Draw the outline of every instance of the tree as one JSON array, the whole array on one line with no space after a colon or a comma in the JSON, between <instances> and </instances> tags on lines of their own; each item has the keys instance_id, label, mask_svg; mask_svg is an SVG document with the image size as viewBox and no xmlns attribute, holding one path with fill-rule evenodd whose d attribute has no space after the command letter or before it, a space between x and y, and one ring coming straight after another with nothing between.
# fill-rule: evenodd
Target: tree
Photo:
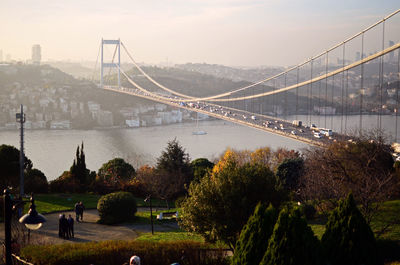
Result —
<instances>
[{"instance_id":1,"label":"tree","mask_svg":"<svg viewBox=\"0 0 400 265\"><path fill-rule=\"evenodd\" d=\"M72 179L74 183L81 186L81 189L88 186L90 183L89 175L90 171L86 167L84 148L83 142L82 141L81 148L77 147L76 153L76 157L73 162L73 164L70 169L70 174Z\"/></svg>"},{"instance_id":2,"label":"tree","mask_svg":"<svg viewBox=\"0 0 400 265\"><path fill-rule=\"evenodd\" d=\"M338 264L345 265L350 264L354 265L361 264L369 265L376 264L378 265L383 263L378 256L376 243L373 232L360 212L357 207L352 194L349 194L346 200L341 200L338 206L330 215L326 225L326 229L321 241L324 249L324 254L328 260L329 264L335 265Z\"/></svg>"},{"instance_id":3,"label":"tree","mask_svg":"<svg viewBox=\"0 0 400 265\"><path fill-rule=\"evenodd\" d=\"M79 192L88 191L90 184L94 181L96 176L95 172L90 172L90 170L86 168L86 166L83 141L80 148L78 145L76 152L76 156L71 167L69 171L64 171L61 176L54 180L50 182L50 192Z\"/></svg>"},{"instance_id":4,"label":"tree","mask_svg":"<svg viewBox=\"0 0 400 265\"><path fill-rule=\"evenodd\" d=\"M198 181L208 173L211 171L214 166L214 163L205 158L200 158L193 160L190 164L193 172L193 176L195 181Z\"/></svg>"},{"instance_id":5,"label":"tree","mask_svg":"<svg viewBox=\"0 0 400 265\"><path fill-rule=\"evenodd\" d=\"M192 170L190 166L190 157L176 139L168 142L166 150L162 152L161 156L157 159L156 170L152 177L157 178L152 189L153 195L167 201L178 197L186 193L186 188L193 178Z\"/></svg>"},{"instance_id":6,"label":"tree","mask_svg":"<svg viewBox=\"0 0 400 265\"><path fill-rule=\"evenodd\" d=\"M268 167L264 165L253 163L245 163L241 166L236 160L238 156L233 151L228 150L220 161L214 167L212 173L209 177L203 177L199 183L192 182L188 190L189 195L182 203L182 211L180 225L191 231L201 234L208 241L222 240L233 249L242 229L258 202L272 203L276 208L286 196L275 189L275 177Z\"/></svg>"},{"instance_id":7,"label":"tree","mask_svg":"<svg viewBox=\"0 0 400 265\"><path fill-rule=\"evenodd\" d=\"M391 153L391 148L384 143L383 139L377 136L372 140L365 138L360 138L353 142L349 142L339 141L332 143L323 149L313 149L306 152L305 167L305 173L302 178L301 189L301 195L305 200L310 199L331 203L331 208L336 207L338 200L346 197L349 192L352 192L356 200L360 205L361 211L369 224L383 202L391 197L397 187L398 181L394 173L393 166L394 162Z\"/></svg>"},{"instance_id":8,"label":"tree","mask_svg":"<svg viewBox=\"0 0 400 265\"><path fill-rule=\"evenodd\" d=\"M99 181L111 187L117 189L121 187L122 183L126 182L130 180L134 177L135 173L135 169L130 164L126 162L121 158L115 158L102 165L102 166L98 171L98 179L95 181Z\"/></svg>"},{"instance_id":9,"label":"tree","mask_svg":"<svg viewBox=\"0 0 400 265\"><path fill-rule=\"evenodd\" d=\"M278 185L282 186L285 189L289 191L296 192L298 187L298 183L300 178L303 173L304 167L304 161L303 159L299 157L300 158L285 159L277 168L276 174Z\"/></svg>"},{"instance_id":10,"label":"tree","mask_svg":"<svg viewBox=\"0 0 400 265\"><path fill-rule=\"evenodd\" d=\"M312 229L308 226L306 221L301 216L301 214L298 209L290 210L284 208L280 213L271 237L268 243L268 247L262 260L259 264L262 265L292 265L299 264L316 265L323 264L320 260L320 243L316 236L313 233Z\"/></svg>"},{"instance_id":11,"label":"tree","mask_svg":"<svg viewBox=\"0 0 400 265\"><path fill-rule=\"evenodd\" d=\"M47 193L48 191L48 182L46 177L44 173L37 169L30 169L32 170L28 170L26 176L25 174L24 182L25 192L29 194L30 193Z\"/></svg>"},{"instance_id":12,"label":"tree","mask_svg":"<svg viewBox=\"0 0 400 265\"><path fill-rule=\"evenodd\" d=\"M267 244L271 235L278 216L276 209L271 205L267 208L266 204L259 203L255 209L254 213L248 220L246 224L241 231L240 236L236 244L235 251L232 260L232 265L244 265L259 264L267 250L268 244Z\"/></svg>"},{"instance_id":13,"label":"tree","mask_svg":"<svg viewBox=\"0 0 400 265\"><path fill-rule=\"evenodd\" d=\"M19 187L20 183L20 172L19 153L20 153L18 149L12 146L4 144L0 146L0 186L2 190L8 187L11 187L15 188ZM25 155L24 160L24 172L32 168L32 163Z\"/></svg>"}]
</instances>

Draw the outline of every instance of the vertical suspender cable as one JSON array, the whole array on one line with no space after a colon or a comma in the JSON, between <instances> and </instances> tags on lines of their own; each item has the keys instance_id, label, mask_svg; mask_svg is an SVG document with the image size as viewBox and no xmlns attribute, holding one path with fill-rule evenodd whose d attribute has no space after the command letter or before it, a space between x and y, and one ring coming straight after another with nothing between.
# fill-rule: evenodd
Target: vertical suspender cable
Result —
<instances>
[{"instance_id":1,"label":"vertical suspender cable","mask_svg":"<svg viewBox=\"0 0 400 265\"><path fill-rule=\"evenodd\" d=\"M344 129L346 135L347 133L347 128L348 112L348 70L346 70L346 85L345 106L345 122Z\"/></svg>"},{"instance_id":2,"label":"vertical suspender cable","mask_svg":"<svg viewBox=\"0 0 400 265\"><path fill-rule=\"evenodd\" d=\"M325 81L326 85L325 86L325 110L324 114L325 116L324 125L325 129L327 126L326 121L327 123L327 110L328 94L328 76L327 78L328 70L329 53L330 52L326 52L326 62L325 71L326 69L325 77L326 75Z\"/></svg>"},{"instance_id":3,"label":"vertical suspender cable","mask_svg":"<svg viewBox=\"0 0 400 265\"><path fill-rule=\"evenodd\" d=\"M299 76L299 67L297 67L297 80L296 95L296 120L298 120L298 92Z\"/></svg>"},{"instance_id":4,"label":"vertical suspender cable","mask_svg":"<svg viewBox=\"0 0 400 265\"><path fill-rule=\"evenodd\" d=\"M359 118L359 135L361 138L362 134L362 115L363 97L364 89L363 85L364 81L364 64L361 64L361 71L360 90L360 99ZM361 61L364 57L364 31L361 36L362 36L361 51Z\"/></svg>"},{"instance_id":5,"label":"vertical suspender cable","mask_svg":"<svg viewBox=\"0 0 400 265\"><path fill-rule=\"evenodd\" d=\"M340 129L341 135L343 132L343 112L344 108L343 104L344 90L344 78L345 72L342 72L342 76L341 91L341 116ZM345 47L346 43L344 41L343 46L343 52L342 61L343 69L345 66Z\"/></svg>"},{"instance_id":6,"label":"vertical suspender cable","mask_svg":"<svg viewBox=\"0 0 400 265\"><path fill-rule=\"evenodd\" d=\"M287 93L289 92L285 91L284 94L285 92L284 97L284 111L285 119L287 119L288 107L287 102L288 104L287 99ZM287 85L287 75L285 72L284 77L284 87L288 86Z\"/></svg>"},{"instance_id":7,"label":"vertical suspender cable","mask_svg":"<svg viewBox=\"0 0 400 265\"><path fill-rule=\"evenodd\" d=\"M101 47L101 43L100 43L97 56L95 65L94 70L92 77L92 82L94 82L96 72L97 68L98 61L100 53Z\"/></svg>"},{"instance_id":8,"label":"vertical suspender cable","mask_svg":"<svg viewBox=\"0 0 400 265\"><path fill-rule=\"evenodd\" d=\"M379 118L379 130L383 129L382 128L382 120L383 102L383 88L384 76L384 72L383 67L384 69L384 55L382 55L380 59L380 80L379 84L380 90L380 99ZM384 50L385 32L385 19L382 23L382 51Z\"/></svg>"},{"instance_id":9,"label":"vertical suspender cable","mask_svg":"<svg viewBox=\"0 0 400 265\"><path fill-rule=\"evenodd\" d=\"M321 124L320 118L321 114L320 112L321 110L321 88L322 80L319 80L318 83L319 83L318 98L318 124ZM321 65L320 62L319 65Z\"/></svg>"},{"instance_id":10,"label":"vertical suspender cable","mask_svg":"<svg viewBox=\"0 0 400 265\"><path fill-rule=\"evenodd\" d=\"M333 75L332 78L332 84L331 103L332 107L331 118L331 122L330 129L333 129L333 123L334 113L334 109L336 112L336 108L334 108L335 104L334 103L334 95L335 79L335 75Z\"/></svg>"},{"instance_id":11,"label":"vertical suspender cable","mask_svg":"<svg viewBox=\"0 0 400 265\"><path fill-rule=\"evenodd\" d=\"M273 104L274 114L275 118L277 116L277 112L276 99L276 94L273 94ZM273 84L273 89L275 92L276 86L276 79L275 77Z\"/></svg>"},{"instance_id":12,"label":"vertical suspender cable","mask_svg":"<svg viewBox=\"0 0 400 265\"><path fill-rule=\"evenodd\" d=\"M400 49L398 49L398 75L397 73L398 78L397 82L396 97L396 111L395 116L396 120L395 135L395 142L397 142L398 122L399 103L399 99L400 81Z\"/></svg>"},{"instance_id":13,"label":"vertical suspender cable","mask_svg":"<svg viewBox=\"0 0 400 265\"><path fill-rule=\"evenodd\" d=\"M309 94L309 103L310 101L309 106L309 124L311 124L312 106L312 92L313 84L311 81L309 88L310 93ZM313 76L313 59L312 57L310 64L311 62L311 69L310 80L312 80Z\"/></svg>"}]
</instances>

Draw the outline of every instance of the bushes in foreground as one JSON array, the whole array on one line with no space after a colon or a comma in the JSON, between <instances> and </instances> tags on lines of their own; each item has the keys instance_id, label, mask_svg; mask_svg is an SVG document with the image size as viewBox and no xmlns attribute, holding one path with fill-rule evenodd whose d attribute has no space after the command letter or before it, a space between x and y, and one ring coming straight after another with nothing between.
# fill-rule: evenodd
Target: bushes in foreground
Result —
<instances>
[{"instance_id":1,"label":"bushes in foreground","mask_svg":"<svg viewBox=\"0 0 400 265\"><path fill-rule=\"evenodd\" d=\"M253 214L249 219L247 223L242 230L236 245L234 255L233 254L231 265L255 264L259 264L263 257L267 249L269 239L271 235L278 216L277 210L270 204L268 208L267 208L266 204L259 203L256 208Z\"/></svg>"},{"instance_id":2,"label":"bushes in foreground","mask_svg":"<svg viewBox=\"0 0 400 265\"><path fill-rule=\"evenodd\" d=\"M99 223L108 224L114 224L123 222L128 221L133 219L137 210L136 200L132 194L128 192L115 192L102 196L99 200L97 205L97 209L99 213L100 218Z\"/></svg>"},{"instance_id":3,"label":"bushes in foreground","mask_svg":"<svg viewBox=\"0 0 400 265\"><path fill-rule=\"evenodd\" d=\"M187 241L158 243L148 242L124 241L103 241L101 242L95 242L72 244L37 246L32 245L22 249L21 254L22 257L36 265L70 265L68 264L81 265L93 264L100 265L120 265L128 261L132 255L138 255L141 259L142 263L148 265L163 265L178 262L182 264L198 264L221 265L228 264L224 257L224 251L213 251L211 259L207 259L204 251L208 246L203 243L193 242Z\"/></svg>"},{"instance_id":4,"label":"bushes in foreground","mask_svg":"<svg viewBox=\"0 0 400 265\"><path fill-rule=\"evenodd\" d=\"M324 248L324 253L330 264L351 264L378 265L383 263L380 259L377 249L377 246L373 232L358 209L351 193L349 194L346 200L340 201L338 207L334 210L332 212L326 225L326 230L321 241Z\"/></svg>"}]
</instances>

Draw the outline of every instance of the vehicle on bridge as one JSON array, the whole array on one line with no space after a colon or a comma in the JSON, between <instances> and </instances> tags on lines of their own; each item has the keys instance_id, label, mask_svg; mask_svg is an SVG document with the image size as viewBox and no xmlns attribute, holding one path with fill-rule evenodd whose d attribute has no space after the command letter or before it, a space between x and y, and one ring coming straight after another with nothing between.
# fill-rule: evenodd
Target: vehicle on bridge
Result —
<instances>
[{"instance_id":1,"label":"vehicle on bridge","mask_svg":"<svg viewBox=\"0 0 400 265\"><path fill-rule=\"evenodd\" d=\"M333 134L332 130L331 129L321 128L319 130L320 133L328 137L332 136Z\"/></svg>"},{"instance_id":2,"label":"vehicle on bridge","mask_svg":"<svg viewBox=\"0 0 400 265\"><path fill-rule=\"evenodd\" d=\"M323 137L321 133L317 132L314 132L314 137L319 139Z\"/></svg>"},{"instance_id":3,"label":"vehicle on bridge","mask_svg":"<svg viewBox=\"0 0 400 265\"><path fill-rule=\"evenodd\" d=\"M294 120L292 123L293 126L300 127L302 126L302 121L300 120Z\"/></svg>"}]
</instances>

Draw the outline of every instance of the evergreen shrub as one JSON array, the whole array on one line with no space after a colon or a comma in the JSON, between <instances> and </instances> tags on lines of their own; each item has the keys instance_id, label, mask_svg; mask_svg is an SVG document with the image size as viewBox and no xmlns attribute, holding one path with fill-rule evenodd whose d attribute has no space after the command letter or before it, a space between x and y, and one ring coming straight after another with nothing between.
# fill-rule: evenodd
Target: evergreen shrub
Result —
<instances>
[{"instance_id":1,"label":"evergreen shrub","mask_svg":"<svg viewBox=\"0 0 400 265\"><path fill-rule=\"evenodd\" d=\"M236 245L234 254L232 258L232 265L244 265L259 264L267 249L268 245L268 241L272 233L278 214L275 208L270 204L268 208L267 208L266 204L259 203L256 207L254 213L248 220L247 224L243 227Z\"/></svg>"},{"instance_id":2,"label":"evergreen shrub","mask_svg":"<svg viewBox=\"0 0 400 265\"><path fill-rule=\"evenodd\" d=\"M321 241L324 251L325 256L330 264L334 265L337 264L344 265L351 264L376 265L383 264L378 255L377 246L372 230L366 222L363 216L357 207L352 194L349 194L346 200L341 200L337 208L333 210L326 225L326 229Z\"/></svg>"},{"instance_id":3,"label":"evergreen shrub","mask_svg":"<svg viewBox=\"0 0 400 265\"><path fill-rule=\"evenodd\" d=\"M133 219L137 210L136 200L132 194L128 192L115 192L102 196L99 200L97 205L97 209L99 213L100 218L99 223L108 224L114 224L123 222L128 221Z\"/></svg>"},{"instance_id":4,"label":"evergreen shrub","mask_svg":"<svg viewBox=\"0 0 400 265\"><path fill-rule=\"evenodd\" d=\"M261 265L299 265L297 264L318 265L323 264L320 259L321 255L320 247L320 243L307 223L305 219L301 217L299 209L291 210L284 208L280 213L272 234L268 244L268 248L260 264Z\"/></svg>"}]
</instances>

